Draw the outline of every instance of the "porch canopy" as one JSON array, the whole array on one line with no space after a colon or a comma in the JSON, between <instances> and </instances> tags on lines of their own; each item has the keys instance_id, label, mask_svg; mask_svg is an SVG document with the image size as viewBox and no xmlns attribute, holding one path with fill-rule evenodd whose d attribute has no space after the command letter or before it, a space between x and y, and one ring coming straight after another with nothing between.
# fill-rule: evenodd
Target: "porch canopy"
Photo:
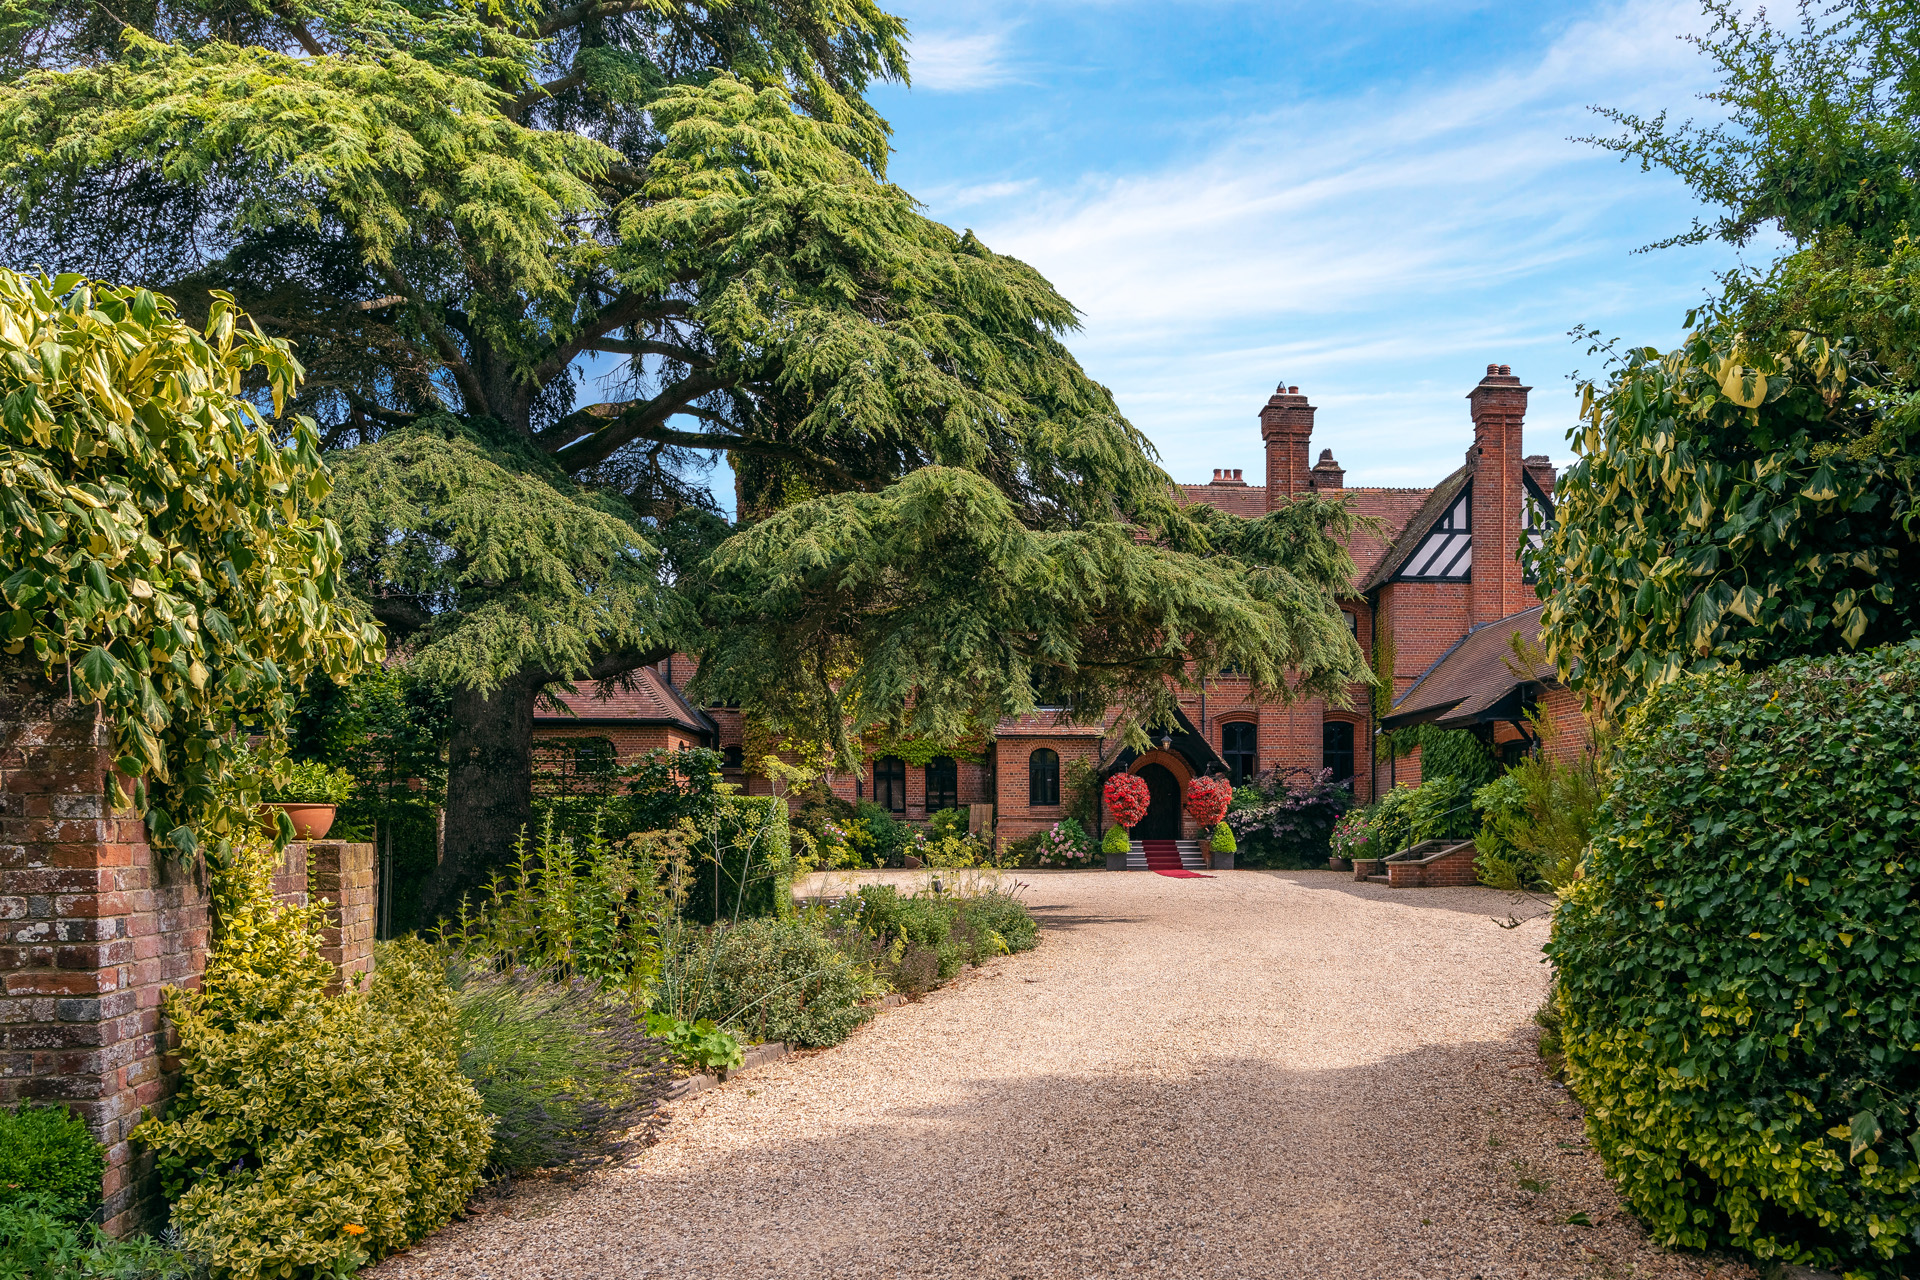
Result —
<instances>
[{"instance_id":1,"label":"porch canopy","mask_svg":"<svg viewBox=\"0 0 1920 1280\"><path fill-rule=\"evenodd\" d=\"M1503 722L1512 723L1526 737L1525 713L1544 690L1558 686L1555 670L1538 642L1541 605L1471 630L1433 663L1379 721L1380 728L1389 731L1429 722L1445 729L1469 728Z\"/></svg>"},{"instance_id":2,"label":"porch canopy","mask_svg":"<svg viewBox=\"0 0 1920 1280\"><path fill-rule=\"evenodd\" d=\"M1173 724L1151 728L1148 732L1149 739L1156 748L1164 737L1170 741L1165 749L1179 756L1188 765L1193 777L1205 776L1211 773L1229 774L1227 766L1185 714L1176 707ZM1103 779L1128 770L1140 755L1122 739L1118 740L1118 752L1103 762L1099 774Z\"/></svg>"}]
</instances>

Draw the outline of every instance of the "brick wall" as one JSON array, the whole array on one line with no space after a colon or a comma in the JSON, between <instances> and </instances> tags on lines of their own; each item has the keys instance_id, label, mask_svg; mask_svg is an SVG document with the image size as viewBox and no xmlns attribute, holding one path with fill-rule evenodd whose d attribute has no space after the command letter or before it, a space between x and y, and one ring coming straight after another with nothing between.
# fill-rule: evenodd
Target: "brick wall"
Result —
<instances>
[{"instance_id":1,"label":"brick wall","mask_svg":"<svg viewBox=\"0 0 1920 1280\"><path fill-rule=\"evenodd\" d=\"M120 1234L148 1220L159 1205L151 1157L134 1151L127 1137L146 1107L161 1103L175 1083L161 1056L171 1045L159 1008L164 985L195 986L202 968L209 924L204 873L150 847L141 820L108 807L110 736L94 705L73 703L17 666L0 673L0 1105L66 1102L106 1147L103 1222Z\"/></svg>"},{"instance_id":2,"label":"brick wall","mask_svg":"<svg viewBox=\"0 0 1920 1280\"><path fill-rule=\"evenodd\" d=\"M309 898L327 903L323 925L321 953L337 970L333 990L353 985L372 970L376 884L374 846L370 843L312 842L302 850L308 870L306 887Z\"/></svg>"},{"instance_id":3,"label":"brick wall","mask_svg":"<svg viewBox=\"0 0 1920 1280\"><path fill-rule=\"evenodd\" d=\"M1076 735L1025 734L1000 737L995 743L997 848L1004 849L1007 843L1050 828L1064 816L1064 805L1029 806L1029 758L1039 748L1052 748L1059 756L1061 799L1066 800L1070 765L1078 759L1097 764L1100 738L1092 734Z\"/></svg>"},{"instance_id":4,"label":"brick wall","mask_svg":"<svg viewBox=\"0 0 1920 1280\"><path fill-rule=\"evenodd\" d=\"M148 844L144 825L133 813L109 808L110 733L93 705L72 703L28 670L0 667L0 1105L66 1103L107 1149L101 1221L110 1234L121 1234L156 1223L162 1208L151 1155L135 1150L127 1137L147 1108L163 1109L177 1082L178 1068L166 1057L176 1044L160 1010L165 987L197 987L209 938L209 909L204 869ZM366 972L372 961L373 846L338 844L291 847L273 886L280 901L305 901L310 859L346 904L327 921L335 960L350 972Z\"/></svg>"}]
</instances>

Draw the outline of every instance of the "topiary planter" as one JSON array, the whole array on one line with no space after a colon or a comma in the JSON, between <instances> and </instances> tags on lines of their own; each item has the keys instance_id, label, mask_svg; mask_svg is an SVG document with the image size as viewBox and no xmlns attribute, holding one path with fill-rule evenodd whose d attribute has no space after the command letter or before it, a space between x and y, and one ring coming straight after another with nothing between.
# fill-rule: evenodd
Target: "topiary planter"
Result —
<instances>
[{"instance_id":1,"label":"topiary planter","mask_svg":"<svg viewBox=\"0 0 1920 1280\"><path fill-rule=\"evenodd\" d=\"M268 834L275 834L278 828L272 812L276 810L286 813L293 826L295 839L304 841L317 840L325 837L335 818L337 806L329 803L269 802L266 806L264 824Z\"/></svg>"}]
</instances>

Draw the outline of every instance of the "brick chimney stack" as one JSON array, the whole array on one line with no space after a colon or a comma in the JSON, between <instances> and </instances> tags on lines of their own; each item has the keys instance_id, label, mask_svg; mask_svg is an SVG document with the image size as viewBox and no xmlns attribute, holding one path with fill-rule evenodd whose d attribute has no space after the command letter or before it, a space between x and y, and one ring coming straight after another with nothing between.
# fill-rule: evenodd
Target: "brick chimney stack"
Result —
<instances>
[{"instance_id":1,"label":"brick chimney stack","mask_svg":"<svg viewBox=\"0 0 1920 1280\"><path fill-rule=\"evenodd\" d=\"M1216 468L1213 473L1213 478L1210 484L1216 486L1229 486L1246 487L1241 468L1228 469Z\"/></svg>"},{"instance_id":2,"label":"brick chimney stack","mask_svg":"<svg viewBox=\"0 0 1920 1280\"><path fill-rule=\"evenodd\" d=\"M1316 410L1297 387L1281 385L1258 416L1266 449L1267 469L1266 505L1269 510L1311 489L1312 479L1308 463L1308 449Z\"/></svg>"},{"instance_id":3,"label":"brick chimney stack","mask_svg":"<svg viewBox=\"0 0 1920 1280\"><path fill-rule=\"evenodd\" d=\"M1323 448L1319 458L1311 470L1310 483L1315 490L1339 490L1343 488L1344 469L1335 460L1330 448Z\"/></svg>"},{"instance_id":4,"label":"brick chimney stack","mask_svg":"<svg viewBox=\"0 0 1920 1280\"><path fill-rule=\"evenodd\" d=\"M1469 604L1469 624L1477 627L1531 607L1538 600L1524 584L1517 554L1523 522L1523 474L1522 435L1529 391L1506 365L1489 365L1486 375L1468 395L1474 428L1472 506L1473 547Z\"/></svg>"}]
</instances>

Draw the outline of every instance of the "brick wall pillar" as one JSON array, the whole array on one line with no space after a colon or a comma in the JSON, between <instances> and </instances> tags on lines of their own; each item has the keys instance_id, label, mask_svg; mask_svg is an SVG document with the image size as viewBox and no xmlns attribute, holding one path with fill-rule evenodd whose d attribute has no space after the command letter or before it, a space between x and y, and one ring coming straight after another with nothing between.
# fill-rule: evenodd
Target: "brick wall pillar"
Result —
<instances>
[{"instance_id":1,"label":"brick wall pillar","mask_svg":"<svg viewBox=\"0 0 1920 1280\"><path fill-rule=\"evenodd\" d=\"M325 901L321 953L334 966L338 974L333 989L350 986L372 970L376 879L374 844L315 841L306 846L308 900Z\"/></svg>"},{"instance_id":2,"label":"brick wall pillar","mask_svg":"<svg viewBox=\"0 0 1920 1280\"><path fill-rule=\"evenodd\" d=\"M173 1045L159 1008L164 985L197 986L207 945L208 901L202 870L148 844L141 820L109 806L110 732L94 705L75 703L20 663L0 666L0 1105L65 1103L83 1119L107 1151L102 1221L109 1233L120 1234L155 1223L162 1208L151 1155L134 1150L127 1137L146 1107L162 1107L176 1080L161 1056Z\"/></svg>"}]
</instances>

